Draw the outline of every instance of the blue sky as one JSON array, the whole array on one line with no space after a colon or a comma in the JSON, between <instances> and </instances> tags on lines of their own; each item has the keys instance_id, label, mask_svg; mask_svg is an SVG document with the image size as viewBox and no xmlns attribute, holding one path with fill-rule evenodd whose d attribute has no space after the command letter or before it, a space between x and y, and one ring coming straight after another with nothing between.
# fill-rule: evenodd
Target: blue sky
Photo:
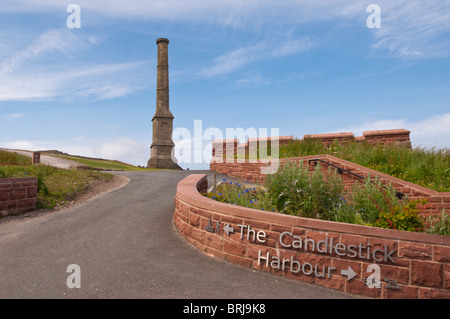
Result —
<instances>
[{"instance_id":1,"label":"blue sky","mask_svg":"<svg viewBox=\"0 0 450 319\"><path fill-rule=\"evenodd\" d=\"M175 117L174 128L184 128L192 132L192 139L184 139L182 143L193 145L195 120L202 120L202 129L217 128L225 133L226 128L278 128L281 136L334 132L354 132L357 136L366 130L403 128L410 130L413 144L428 147L450 147L450 1L376 0L271 1L205 0L95 1L17 0L0 3L0 147L35 150L56 149L73 154L122 160L137 165L147 165L152 137L151 119L155 110L157 37L169 38L170 108ZM66 21L70 14L65 10L71 2L80 6L81 28L68 29ZM366 22L371 13L366 10L371 3L379 5L381 28L369 28ZM203 164L183 163L182 168L208 168L206 157ZM200 151L207 149L208 141L203 141Z\"/></svg>"}]
</instances>

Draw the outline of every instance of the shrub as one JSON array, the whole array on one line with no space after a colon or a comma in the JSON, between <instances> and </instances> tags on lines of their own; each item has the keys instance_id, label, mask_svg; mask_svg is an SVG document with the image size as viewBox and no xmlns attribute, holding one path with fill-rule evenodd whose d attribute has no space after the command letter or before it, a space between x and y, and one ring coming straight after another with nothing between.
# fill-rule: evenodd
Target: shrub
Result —
<instances>
[{"instance_id":1,"label":"shrub","mask_svg":"<svg viewBox=\"0 0 450 319\"><path fill-rule=\"evenodd\" d=\"M380 212L378 220L375 222L374 226L384 228L396 229L400 230L411 231L424 231L424 222L420 215L421 211L419 206L425 205L427 201L424 199L418 200L411 201L404 205L400 206L391 207L389 210Z\"/></svg>"},{"instance_id":2,"label":"shrub","mask_svg":"<svg viewBox=\"0 0 450 319\"><path fill-rule=\"evenodd\" d=\"M353 206L355 211L359 213L364 221L369 224L372 224L376 222L379 216L380 212L389 210L395 207L400 207L400 203L396 195L396 191L390 186L392 185L385 186L376 178L372 181L370 176L361 184L357 183L353 185L352 190L349 194L349 203Z\"/></svg>"},{"instance_id":3,"label":"shrub","mask_svg":"<svg viewBox=\"0 0 450 319\"><path fill-rule=\"evenodd\" d=\"M305 217L328 219L332 218L330 212L339 201L343 188L342 180L333 169L329 169L327 178L326 179L321 170L320 165L316 166L312 174L309 174L308 168L304 168L302 164L297 164L288 162L275 173L267 179L268 195L273 206L280 212L287 214Z\"/></svg>"},{"instance_id":4,"label":"shrub","mask_svg":"<svg viewBox=\"0 0 450 319\"><path fill-rule=\"evenodd\" d=\"M449 236L450 236L450 216L445 212L444 208L440 216L432 216L428 218L427 218L426 222L429 226L426 230L427 233L440 235Z\"/></svg>"},{"instance_id":5,"label":"shrub","mask_svg":"<svg viewBox=\"0 0 450 319\"><path fill-rule=\"evenodd\" d=\"M268 198L268 194L265 189L259 186L252 186L243 184L238 182L228 181L223 179L222 183L218 185L214 191L206 193L205 196L218 201L250 208L273 211L275 211L275 209Z\"/></svg>"},{"instance_id":6,"label":"shrub","mask_svg":"<svg viewBox=\"0 0 450 319\"><path fill-rule=\"evenodd\" d=\"M331 219L333 221L346 223L362 225L366 224L362 218L361 214L358 211L355 207L355 206L350 204L346 199L342 198L341 197L341 202L333 208L333 215Z\"/></svg>"}]
</instances>

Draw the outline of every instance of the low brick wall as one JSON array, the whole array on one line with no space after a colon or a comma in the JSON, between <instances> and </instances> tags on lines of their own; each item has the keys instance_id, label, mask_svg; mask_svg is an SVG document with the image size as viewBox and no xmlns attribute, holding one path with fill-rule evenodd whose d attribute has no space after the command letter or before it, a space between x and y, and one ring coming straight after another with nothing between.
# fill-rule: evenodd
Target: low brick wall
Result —
<instances>
[{"instance_id":1,"label":"low brick wall","mask_svg":"<svg viewBox=\"0 0 450 319\"><path fill-rule=\"evenodd\" d=\"M372 145L380 145L399 144L411 147L410 136L410 131L403 129L394 129L390 130L386 130L364 131L362 136L355 137L352 132L326 133L322 134L314 134L304 135L303 139L319 139L323 144L327 148L336 141L339 143L345 143L351 141L355 141L360 142L365 141ZM243 143L239 143L239 139L232 139L216 140L212 141L212 153L213 157L222 157L225 155L233 157L236 154L249 154L249 150L253 147L256 148L260 142L270 143L274 137L261 137L259 138L248 138L247 142ZM293 136L280 136L275 138L280 147L294 140Z\"/></svg>"},{"instance_id":2,"label":"low brick wall","mask_svg":"<svg viewBox=\"0 0 450 319\"><path fill-rule=\"evenodd\" d=\"M206 175L196 174L187 177L178 184L175 201L174 224L181 234L194 246L206 254L223 259L238 265L266 271L277 275L334 289L347 293L376 298L441 298L450 299L450 237L370 227L304 218L256 210L218 202L203 196L199 193L206 190L208 186ZM378 277L380 281L373 280Z\"/></svg>"},{"instance_id":3,"label":"low brick wall","mask_svg":"<svg viewBox=\"0 0 450 319\"><path fill-rule=\"evenodd\" d=\"M365 177L377 178L385 185L391 184L394 189L408 196L409 200L422 199L427 199L428 203L424 208L423 213L424 217L434 214L440 214L443 208L450 212L450 192L438 192L391 176L327 154L328 155L319 155L282 159L279 160L279 165L281 166L288 161L299 163L302 162L304 166L309 166L310 170L314 168L313 163L308 164L310 159L320 159L338 166L358 175ZM267 163L254 160L239 160L235 159L231 163L223 161L221 158L213 157L210 165L210 169L215 172L225 174L229 176L257 183L264 183L268 174L263 174L262 169L267 167ZM342 175L343 183L349 187L354 183L360 179L350 174L344 172ZM328 165L319 162L324 171L328 170Z\"/></svg>"},{"instance_id":4,"label":"low brick wall","mask_svg":"<svg viewBox=\"0 0 450 319\"><path fill-rule=\"evenodd\" d=\"M23 213L35 209L37 204L37 178L33 177L29 178L4 178L0 179L0 214L3 216L13 215Z\"/></svg>"}]
</instances>

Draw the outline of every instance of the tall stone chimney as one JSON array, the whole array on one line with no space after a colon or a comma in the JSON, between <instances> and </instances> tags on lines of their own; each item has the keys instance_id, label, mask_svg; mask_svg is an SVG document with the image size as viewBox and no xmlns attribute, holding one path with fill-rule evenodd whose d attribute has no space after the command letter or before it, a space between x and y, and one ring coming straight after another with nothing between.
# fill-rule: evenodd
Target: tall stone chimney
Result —
<instances>
[{"instance_id":1,"label":"tall stone chimney","mask_svg":"<svg viewBox=\"0 0 450 319\"><path fill-rule=\"evenodd\" d=\"M174 117L169 109L169 81L168 58L168 48L169 40L164 38L160 38L155 41L158 46L157 78L156 111L152 119L153 131L153 139L151 147L151 156L148 162L148 167L151 168L174 169L182 169L174 161L172 158L172 153L174 145L172 139L173 121Z\"/></svg>"}]
</instances>

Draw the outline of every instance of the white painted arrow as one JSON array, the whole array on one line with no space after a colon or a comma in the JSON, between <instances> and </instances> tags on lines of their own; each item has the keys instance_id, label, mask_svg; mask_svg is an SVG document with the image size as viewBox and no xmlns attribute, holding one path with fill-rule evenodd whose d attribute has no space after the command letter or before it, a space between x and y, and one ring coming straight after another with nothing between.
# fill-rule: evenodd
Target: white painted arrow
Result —
<instances>
[{"instance_id":1,"label":"white painted arrow","mask_svg":"<svg viewBox=\"0 0 450 319\"><path fill-rule=\"evenodd\" d=\"M356 275L356 274L353 269L352 269L349 265L347 270L342 269L341 271L341 275L347 276L347 281L348 281L355 277Z\"/></svg>"},{"instance_id":2,"label":"white painted arrow","mask_svg":"<svg viewBox=\"0 0 450 319\"><path fill-rule=\"evenodd\" d=\"M224 229L225 233L229 236L231 232L232 233L234 232L234 228L232 227L228 224L226 224L223 229Z\"/></svg>"}]
</instances>

